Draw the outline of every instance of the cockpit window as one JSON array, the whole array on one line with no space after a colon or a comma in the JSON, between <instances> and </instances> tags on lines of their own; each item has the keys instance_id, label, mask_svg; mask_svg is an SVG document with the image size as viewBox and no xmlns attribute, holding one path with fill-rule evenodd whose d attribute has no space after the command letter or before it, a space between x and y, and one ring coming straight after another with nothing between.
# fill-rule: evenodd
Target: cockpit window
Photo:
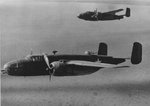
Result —
<instances>
[{"instance_id":1,"label":"cockpit window","mask_svg":"<svg viewBox=\"0 0 150 106\"><path fill-rule=\"evenodd\" d=\"M25 57L27 60L38 61L42 61L43 60L43 56L39 55L29 55Z\"/></svg>"},{"instance_id":2,"label":"cockpit window","mask_svg":"<svg viewBox=\"0 0 150 106\"><path fill-rule=\"evenodd\" d=\"M25 58L25 59L30 60L32 55L27 55Z\"/></svg>"}]
</instances>

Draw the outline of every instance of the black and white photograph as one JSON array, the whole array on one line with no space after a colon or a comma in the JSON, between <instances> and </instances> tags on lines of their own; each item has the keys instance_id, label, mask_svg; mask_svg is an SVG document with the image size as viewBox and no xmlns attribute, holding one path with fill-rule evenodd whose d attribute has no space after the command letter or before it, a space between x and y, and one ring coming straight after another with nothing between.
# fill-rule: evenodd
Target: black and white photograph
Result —
<instances>
[{"instance_id":1,"label":"black and white photograph","mask_svg":"<svg viewBox=\"0 0 150 106\"><path fill-rule=\"evenodd\" d=\"M0 51L1 75L0 79L1 91L1 101L0 99L1 106L150 106L150 0L0 0Z\"/></svg>"}]
</instances>

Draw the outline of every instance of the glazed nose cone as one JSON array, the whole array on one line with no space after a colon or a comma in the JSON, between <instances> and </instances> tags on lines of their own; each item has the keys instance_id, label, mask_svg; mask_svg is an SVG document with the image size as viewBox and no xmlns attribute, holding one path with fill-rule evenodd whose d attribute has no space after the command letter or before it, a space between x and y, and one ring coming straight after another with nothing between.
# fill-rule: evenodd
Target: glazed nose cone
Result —
<instances>
[{"instance_id":1,"label":"glazed nose cone","mask_svg":"<svg viewBox=\"0 0 150 106\"><path fill-rule=\"evenodd\" d=\"M5 70L7 70L10 66L10 64L8 63L6 63L3 68Z\"/></svg>"},{"instance_id":2,"label":"glazed nose cone","mask_svg":"<svg viewBox=\"0 0 150 106\"><path fill-rule=\"evenodd\" d=\"M81 18L81 14L76 17Z\"/></svg>"},{"instance_id":3,"label":"glazed nose cone","mask_svg":"<svg viewBox=\"0 0 150 106\"><path fill-rule=\"evenodd\" d=\"M4 74L8 74L9 70L10 72L11 67L12 67L16 64L13 62L9 62L5 64L4 63L3 70L1 70L1 73Z\"/></svg>"},{"instance_id":4,"label":"glazed nose cone","mask_svg":"<svg viewBox=\"0 0 150 106\"><path fill-rule=\"evenodd\" d=\"M9 70L10 64L8 63L6 63L3 67L2 71L1 69L1 74L5 74L8 73L8 68Z\"/></svg>"}]
</instances>

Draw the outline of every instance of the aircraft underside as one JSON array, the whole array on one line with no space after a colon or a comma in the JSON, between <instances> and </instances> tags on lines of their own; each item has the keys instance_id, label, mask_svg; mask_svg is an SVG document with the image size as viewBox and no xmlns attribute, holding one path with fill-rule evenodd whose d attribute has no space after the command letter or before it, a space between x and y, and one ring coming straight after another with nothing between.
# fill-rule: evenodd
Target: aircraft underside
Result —
<instances>
[{"instance_id":1,"label":"aircraft underside","mask_svg":"<svg viewBox=\"0 0 150 106\"><path fill-rule=\"evenodd\" d=\"M118 16L120 15L112 15L105 14L101 15L99 17L99 14L97 18L95 17L89 16L91 17L87 17L83 18L86 20L93 21L105 21L114 20L118 20L123 18L123 15Z\"/></svg>"},{"instance_id":2,"label":"aircraft underside","mask_svg":"<svg viewBox=\"0 0 150 106\"><path fill-rule=\"evenodd\" d=\"M93 73L99 70L101 68L95 67L90 67L80 66L76 66L70 65L72 66L66 66L62 67L59 69L55 71L54 76L72 76L85 75Z\"/></svg>"},{"instance_id":3,"label":"aircraft underside","mask_svg":"<svg viewBox=\"0 0 150 106\"><path fill-rule=\"evenodd\" d=\"M99 70L101 68L96 67L92 67L76 66L71 65L67 66L63 66L58 68L60 69L56 69L54 74L52 75L55 76L72 76L85 75L93 73ZM9 75L18 76L34 76L45 75L49 75L48 69L47 71L46 68L41 69L40 67L31 68L31 66L29 70L29 68L27 69L11 69L11 71L7 71L10 73L8 73Z\"/></svg>"}]
</instances>

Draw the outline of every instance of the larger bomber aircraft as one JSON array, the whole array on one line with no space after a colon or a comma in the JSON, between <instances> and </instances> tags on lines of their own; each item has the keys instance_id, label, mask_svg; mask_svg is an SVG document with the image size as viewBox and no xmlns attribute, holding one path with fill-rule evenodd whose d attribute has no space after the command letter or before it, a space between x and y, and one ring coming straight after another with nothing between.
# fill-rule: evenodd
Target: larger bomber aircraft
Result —
<instances>
[{"instance_id":1,"label":"larger bomber aircraft","mask_svg":"<svg viewBox=\"0 0 150 106\"><path fill-rule=\"evenodd\" d=\"M49 75L51 80L51 76L73 76L90 74L95 72L103 68L123 68L127 66L118 65L124 62L128 59L131 59L131 63L134 64L139 64L142 60L142 46L140 43L136 42L134 42L131 55L131 58L117 58L110 56L107 55L107 47L106 43L100 43L99 45L98 54L94 54L90 52L86 52L86 55L59 55L55 53L58 51L53 51L54 55L49 55L45 54L39 55L30 55L26 57L23 59L12 61L5 64L3 70L1 70L3 74L6 73L9 75L20 76L32 76L45 75Z\"/></svg>"}]
</instances>

